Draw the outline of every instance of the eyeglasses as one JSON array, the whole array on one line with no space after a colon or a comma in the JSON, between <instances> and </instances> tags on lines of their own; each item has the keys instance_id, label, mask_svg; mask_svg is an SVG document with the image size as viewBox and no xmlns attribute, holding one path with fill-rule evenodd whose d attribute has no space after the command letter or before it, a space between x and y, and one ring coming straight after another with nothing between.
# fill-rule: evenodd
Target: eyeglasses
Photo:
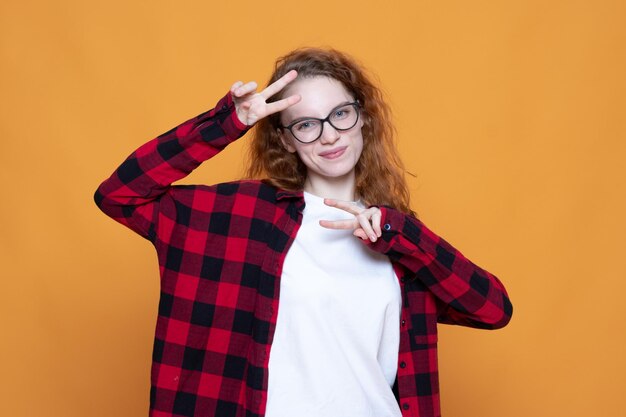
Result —
<instances>
[{"instance_id":1,"label":"eyeglasses","mask_svg":"<svg viewBox=\"0 0 626 417\"><path fill-rule=\"evenodd\" d=\"M350 129L355 126L359 118L360 105L358 101L350 103L341 105L332 110L330 114L325 119L312 118L308 118L296 121L288 126L280 126L280 128L289 130L296 140L303 143L310 143L315 141L320 138L323 132L324 123L327 122L335 129L339 131L345 131Z\"/></svg>"}]
</instances>

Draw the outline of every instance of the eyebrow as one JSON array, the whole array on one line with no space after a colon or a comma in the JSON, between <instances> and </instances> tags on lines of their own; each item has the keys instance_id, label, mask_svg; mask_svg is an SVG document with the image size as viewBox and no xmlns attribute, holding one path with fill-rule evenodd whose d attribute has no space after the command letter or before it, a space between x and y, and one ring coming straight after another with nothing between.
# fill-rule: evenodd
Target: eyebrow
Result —
<instances>
[{"instance_id":1,"label":"eyebrow","mask_svg":"<svg viewBox=\"0 0 626 417\"><path fill-rule=\"evenodd\" d=\"M305 120L309 120L313 119L316 120L320 120L323 118L319 118L310 116L303 116L294 119L283 125L285 126L289 126L295 123ZM352 101L345 101L333 107L330 111L326 117L331 114L334 110L338 108L354 102L354 100Z\"/></svg>"}]
</instances>

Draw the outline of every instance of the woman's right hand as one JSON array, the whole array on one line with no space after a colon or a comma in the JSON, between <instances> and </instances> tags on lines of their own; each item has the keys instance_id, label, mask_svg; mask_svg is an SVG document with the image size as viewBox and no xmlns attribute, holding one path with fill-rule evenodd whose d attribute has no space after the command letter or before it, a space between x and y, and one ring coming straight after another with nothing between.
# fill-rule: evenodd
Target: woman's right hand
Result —
<instances>
[{"instance_id":1,"label":"woman's right hand","mask_svg":"<svg viewBox=\"0 0 626 417\"><path fill-rule=\"evenodd\" d=\"M300 101L301 95L292 95L283 99L273 102L267 103L268 99L280 91L297 77L297 72L292 70L260 92L256 92L257 86L256 82L249 82L245 84L240 81L234 83L230 90L238 118L243 123L249 126L253 125L259 120L271 114L279 112L295 104Z\"/></svg>"}]
</instances>

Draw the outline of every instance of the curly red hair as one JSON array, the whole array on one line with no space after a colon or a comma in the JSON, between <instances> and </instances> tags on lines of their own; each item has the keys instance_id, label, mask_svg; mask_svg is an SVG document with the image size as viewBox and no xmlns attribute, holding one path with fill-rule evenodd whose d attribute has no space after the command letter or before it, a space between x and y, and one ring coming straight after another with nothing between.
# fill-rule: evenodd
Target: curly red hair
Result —
<instances>
[{"instance_id":1,"label":"curly red hair","mask_svg":"<svg viewBox=\"0 0 626 417\"><path fill-rule=\"evenodd\" d=\"M395 145L396 132L392 120L390 108L383 98L382 92L370 79L361 66L353 58L342 52L333 49L304 48L293 51L278 59L268 85L274 82L294 68L298 73L298 77L310 78L317 77L327 77L340 81L361 105L361 113L364 123L362 128L363 150L355 169L356 179L356 195L367 205L387 205L406 213L414 214L410 207L410 196L404 174L405 170ZM257 122L249 148L249 155L246 176L250 178L267 178L266 181L276 187L293 191L302 190L307 174L306 167L295 153L290 153L284 148L277 131L280 127L280 114L274 114ZM281 99L281 92L270 99L273 101Z\"/></svg>"}]
</instances>

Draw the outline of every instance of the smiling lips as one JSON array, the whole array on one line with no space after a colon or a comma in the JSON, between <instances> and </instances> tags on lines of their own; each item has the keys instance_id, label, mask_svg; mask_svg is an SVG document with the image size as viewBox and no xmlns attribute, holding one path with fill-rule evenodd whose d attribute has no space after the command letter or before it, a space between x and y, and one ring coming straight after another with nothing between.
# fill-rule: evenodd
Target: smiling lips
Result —
<instances>
[{"instance_id":1,"label":"smiling lips","mask_svg":"<svg viewBox=\"0 0 626 417\"><path fill-rule=\"evenodd\" d=\"M347 148L347 146L340 146L342 147L335 148L331 150L326 151L319 154L322 157L328 159L335 159L339 157L344 154L344 153Z\"/></svg>"}]
</instances>

